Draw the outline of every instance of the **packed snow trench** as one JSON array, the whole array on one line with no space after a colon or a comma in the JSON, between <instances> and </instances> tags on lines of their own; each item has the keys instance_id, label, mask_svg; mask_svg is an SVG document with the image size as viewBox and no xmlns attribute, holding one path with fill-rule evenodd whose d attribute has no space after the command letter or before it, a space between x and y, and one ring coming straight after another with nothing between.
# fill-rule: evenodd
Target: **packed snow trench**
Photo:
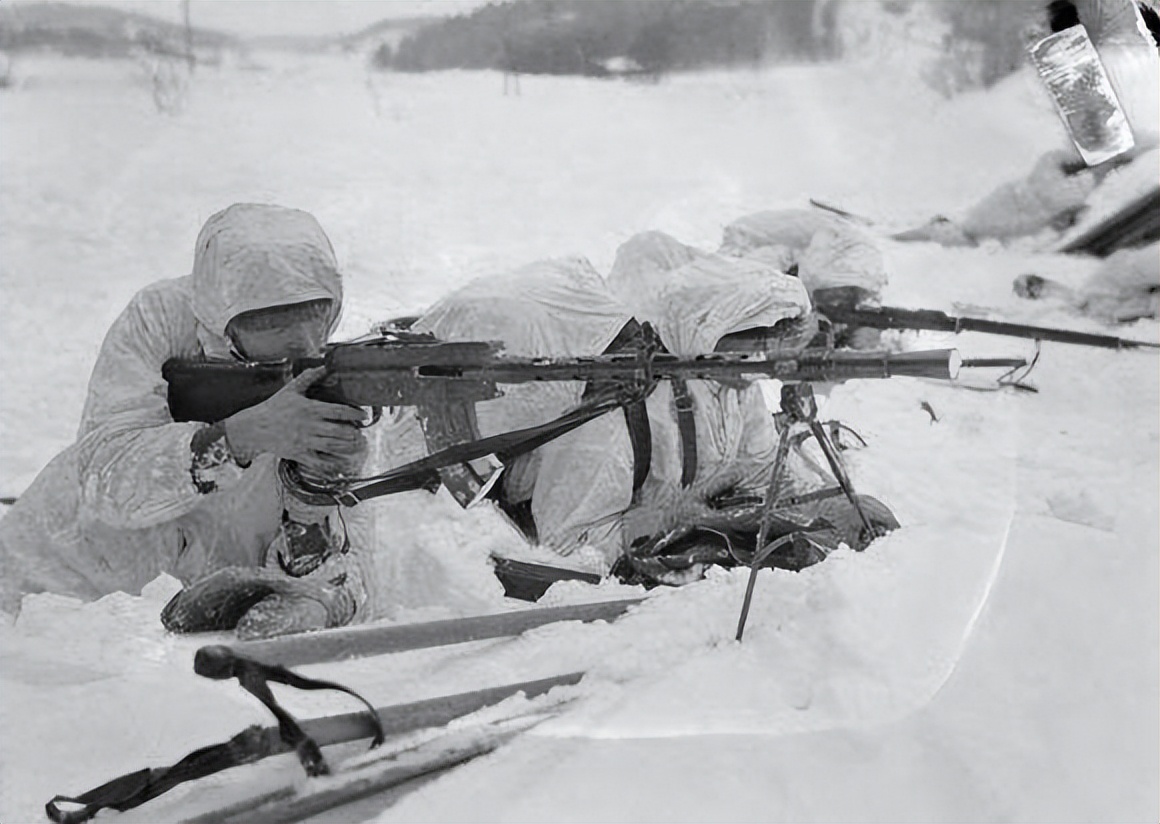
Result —
<instances>
[{"instance_id":1,"label":"packed snow trench","mask_svg":"<svg viewBox=\"0 0 1160 824\"><path fill-rule=\"evenodd\" d=\"M341 682L381 705L586 669L568 711L492 753L424 784L387 809L371 801L324 821L1156 821L1160 812L1160 598L1159 594L1160 374L1156 353L1045 344L1031 380L1039 392L981 391L994 385L972 376L957 384L910 378L849 382L827 391L821 415L851 424L869 444L846 453L856 487L889 503L904 526L861 554L843 550L802 573L761 572L743 644L733 640L747 574L721 571L682 589L661 589L616 623L548 625L519 637L301 669L305 674ZM498 74L369 75L358 59L318 58L303 64L272 53L255 66L198 69L181 112L161 116L133 65L46 58L21 64L22 82L0 96L0 313L0 495L17 496L75 432L87 379L105 329L139 287L189 271L194 237L207 216L235 201L273 202L312 211L332 237L349 293L339 338L364 333L372 322L416 311L466 280L548 257L581 254L606 273L620 242L651 228L714 250L727 223L747 213L823 199L896 227L963 210L1064 140L1062 127L1031 73L1017 74L990 90L943 99L903 72L831 65L668 77L658 85L524 77L520 96L504 96ZM271 717L234 683L211 682L192 673L193 651L218 637L171 637L157 615L179 584L163 577L138 596L112 595L90 605L51 595L28 597L18 621L0 627L0 822L42 822L45 802L145 766L162 766ZM379 561L395 623L514 609L486 564L490 551L521 552L511 528L486 508L462 511L444 494L415 493L379 500ZM1024 303L1011 292L1012 279L1028 271L1078 284L1095 261L994 246L963 250L882 242L890 277L883 302L1157 340L1156 321L1110 329L1049 304ZM98 821L167 822L301 772L289 755L191 783L128 813L102 813ZM986 335L889 332L905 349L958 347L965 356L1033 355L1032 342ZM302 717L354 710L344 696L280 691L288 709ZM558 584L543 602L567 603L642 594L638 588Z\"/></svg>"}]
</instances>

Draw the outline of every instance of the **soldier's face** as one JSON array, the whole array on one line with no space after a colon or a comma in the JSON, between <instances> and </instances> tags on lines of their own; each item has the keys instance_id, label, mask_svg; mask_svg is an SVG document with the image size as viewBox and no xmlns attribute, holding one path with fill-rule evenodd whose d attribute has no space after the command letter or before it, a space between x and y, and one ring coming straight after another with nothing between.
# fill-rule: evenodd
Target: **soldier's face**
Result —
<instances>
[{"instance_id":1,"label":"soldier's face","mask_svg":"<svg viewBox=\"0 0 1160 824\"><path fill-rule=\"evenodd\" d=\"M305 303L275 307L244 313L232 319L227 326L227 333L237 354L245 361L273 361L291 358L313 357L319 355L326 341L331 317L331 301L319 300Z\"/></svg>"}]
</instances>

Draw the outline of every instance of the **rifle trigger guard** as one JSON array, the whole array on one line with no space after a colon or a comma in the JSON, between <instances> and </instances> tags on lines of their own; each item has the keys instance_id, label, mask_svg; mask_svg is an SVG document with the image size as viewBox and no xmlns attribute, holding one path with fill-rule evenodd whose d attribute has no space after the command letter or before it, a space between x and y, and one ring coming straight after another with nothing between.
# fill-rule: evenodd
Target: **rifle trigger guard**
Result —
<instances>
[{"instance_id":1,"label":"rifle trigger guard","mask_svg":"<svg viewBox=\"0 0 1160 824\"><path fill-rule=\"evenodd\" d=\"M355 425L357 429L365 429L372 426L381 420L383 413L383 406L375 406L371 408L371 417L369 420L357 422Z\"/></svg>"},{"instance_id":2,"label":"rifle trigger guard","mask_svg":"<svg viewBox=\"0 0 1160 824\"><path fill-rule=\"evenodd\" d=\"M336 502L345 504L347 500L353 501L345 505L352 506L358 503L358 499L344 486L339 484L322 485L307 479L302 474L299 466L296 462L283 459L278 463L278 475L284 489L299 501L314 506L333 506Z\"/></svg>"}]
</instances>

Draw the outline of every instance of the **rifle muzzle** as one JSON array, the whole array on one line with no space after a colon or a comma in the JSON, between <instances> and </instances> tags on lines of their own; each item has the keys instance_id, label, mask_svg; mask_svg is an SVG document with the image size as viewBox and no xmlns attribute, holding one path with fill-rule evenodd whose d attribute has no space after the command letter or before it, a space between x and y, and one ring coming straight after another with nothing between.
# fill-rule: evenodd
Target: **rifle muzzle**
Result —
<instances>
[{"instance_id":1,"label":"rifle muzzle","mask_svg":"<svg viewBox=\"0 0 1160 824\"><path fill-rule=\"evenodd\" d=\"M944 349L903 353L835 351L827 355L827 378L839 380L850 378L867 377L889 378L896 376L924 377L948 380L954 380L958 375L963 360L956 349Z\"/></svg>"}]
</instances>

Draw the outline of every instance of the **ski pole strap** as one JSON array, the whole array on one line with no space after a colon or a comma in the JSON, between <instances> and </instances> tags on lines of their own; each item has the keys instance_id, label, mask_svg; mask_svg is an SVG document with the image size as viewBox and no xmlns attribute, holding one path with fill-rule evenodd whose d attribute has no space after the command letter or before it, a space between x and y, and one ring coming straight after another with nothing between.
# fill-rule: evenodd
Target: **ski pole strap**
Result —
<instances>
[{"instance_id":1,"label":"ski pole strap","mask_svg":"<svg viewBox=\"0 0 1160 824\"><path fill-rule=\"evenodd\" d=\"M45 805L47 817L56 824L83 824L103 809L126 811L156 798L181 783L196 780L238 766L246 765L289 751L279 728L253 725L225 742L195 750L171 767L142 769L119 777L76 797L57 795ZM577 684L583 676L583 672L573 672L553 677L516 683L415 702L378 708L372 717L378 730L380 719L393 735L448 723L452 720L520 693L530 698L541 695L558 686ZM365 712L309 719L303 725L321 745L337 744L367 737L375 731L368 729ZM640 599L618 603L622 611ZM80 804L80 809L61 809L62 804ZM609 611L603 617L609 621L615 616Z\"/></svg>"},{"instance_id":2,"label":"ski pole strap","mask_svg":"<svg viewBox=\"0 0 1160 824\"><path fill-rule=\"evenodd\" d=\"M316 690L329 689L343 692L356 698L367 707L375 730L371 748L379 746L384 741L384 732L379 717L373 706L353 690L337 683L303 677L280 665L266 664L243 655L224 645L211 645L199 649L195 655L194 669L197 674L216 680L237 679L240 685L265 705L277 719L282 740L298 754L299 759L308 775L313 776L329 774L329 769L316 742L305 733L295 718L277 703L269 687L269 682L280 683L302 690Z\"/></svg>"},{"instance_id":3,"label":"ski pole strap","mask_svg":"<svg viewBox=\"0 0 1160 824\"><path fill-rule=\"evenodd\" d=\"M57 795L46 804L45 809L47 817L57 824L83 824L105 808L124 811L138 806L166 792L179 784L201 778L233 767L251 763L284 750L282 743L272 729L265 729L255 725L246 729L226 742L205 747L192 752L171 767L147 768L123 775L76 797ZM61 803L82 805L76 809L61 809Z\"/></svg>"}]
</instances>

